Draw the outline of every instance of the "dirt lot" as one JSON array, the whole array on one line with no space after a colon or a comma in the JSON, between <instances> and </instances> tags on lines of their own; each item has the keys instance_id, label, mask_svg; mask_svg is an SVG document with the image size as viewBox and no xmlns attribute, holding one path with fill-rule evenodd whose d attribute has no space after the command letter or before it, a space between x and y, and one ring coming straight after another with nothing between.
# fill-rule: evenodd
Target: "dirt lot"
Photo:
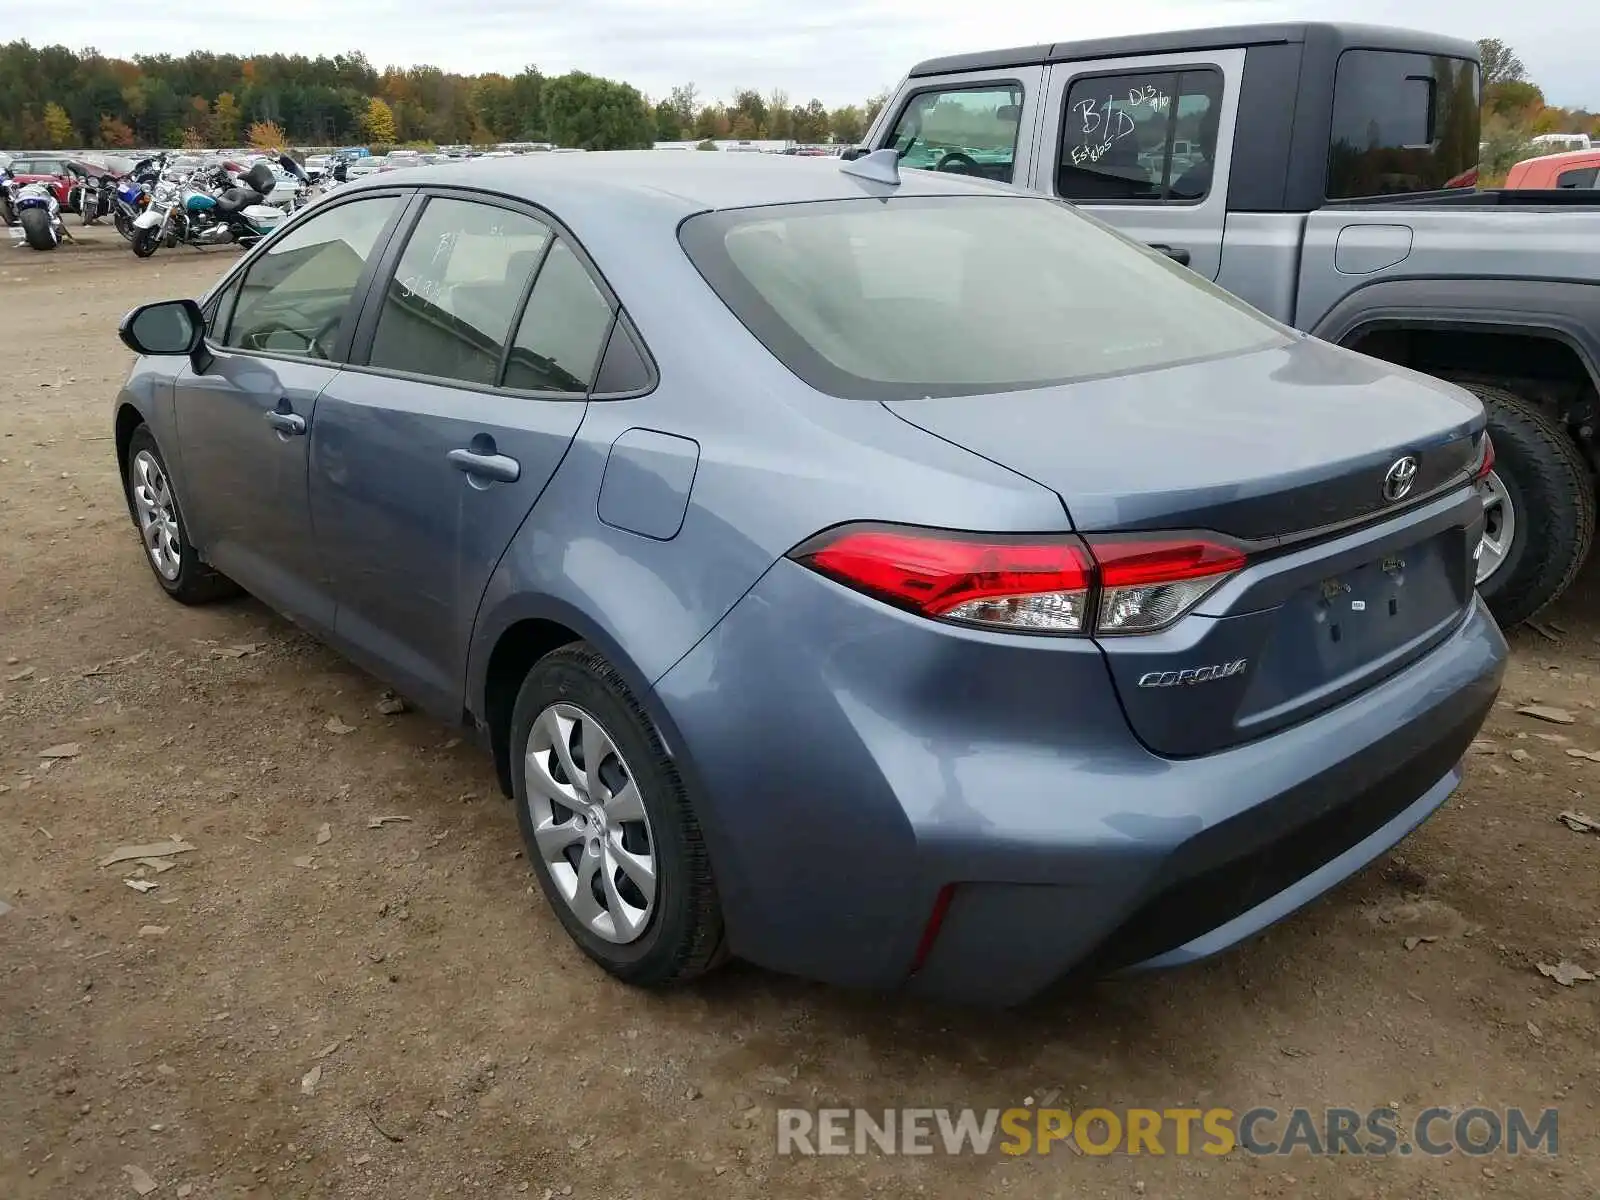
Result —
<instances>
[{"instance_id":1,"label":"dirt lot","mask_svg":"<svg viewBox=\"0 0 1600 1200\"><path fill-rule=\"evenodd\" d=\"M119 248L66 247L48 256L0 245L0 690L0 1086L0 1197L130 1197L146 1171L162 1197L712 1196L1149 1197L1593 1196L1600 1193L1596 1011L1600 982L1561 986L1535 968L1568 960L1600 973L1600 837L1558 823L1561 810L1600 811L1600 764L1566 752L1600 749L1600 573L1592 572L1538 633L1520 632L1507 689L1456 799L1396 853L1267 936L1196 970L1100 985L1013 1013L955 1011L836 991L734 966L696 990L664 996L631 993L597 973L568 942L532 885L511 814L482 755L428 718L378 714L382 688L250 600L185 611L154 586L127 517L112 456L109 402L131 358L113 336L118 315L140 299L200 293L229 260L226 254L164 253L144 263ZM1069 1107L1293 1106L1561 1108L1557 1157L1226 1158L1097 1156L777 1158L776 1107L1005 1106L1052 1099ZM119 846L180 837L194 846L170 867L96 864ZM1569 711L1573 725L1546 723L1513 711L1534 700ZM78 752L56 761L40 752L67 742Z\"/></svg>"}]
</instances>

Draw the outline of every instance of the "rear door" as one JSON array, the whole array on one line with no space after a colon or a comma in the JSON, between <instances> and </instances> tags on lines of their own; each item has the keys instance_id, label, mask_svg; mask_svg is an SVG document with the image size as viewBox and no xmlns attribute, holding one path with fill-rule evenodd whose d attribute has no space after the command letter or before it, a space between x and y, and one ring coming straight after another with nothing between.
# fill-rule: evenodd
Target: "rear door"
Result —
<instances>
[{"instance_id":1,"label":"rear door","mask_svg":"<svg viewBox=\"0 0 1600 1200\"><path fill-rule=\"evenodd\" d=\"M613 321L614 306L569 241L545 215L525 206L472 193L437 192L420 197L408 231L396 237L362 314L351 362L319 400L311 470L311 513L333 576L338 605L335 631L347 650L423 705L443 714L459 715L468 637L486 581L567 451L583 416L594 367Z\"/></svg>"},{"instance_id":2,"label":"rear door","mask_svg":"<svg viewBox=\"0 0 1600 1200\"><path fill-rule=\"evenodd\" d=\"M1043 133L1031 183L1037 190L1071 201L1130 236L1151 245L1168 247L1175 258L1210 280L1219 275L1227 199L1225 192L1245 50L1229 49L1194 53L1050 65Z\"/></svg>"},{"instance_id":3,"label":"rear door","mask_svg":"<svg viewBox=\"0 0 1600 1200\"><path fill-rule=\"evenodd\" d=\"M879 125L873 148L894 147L902 154L902 166L970 175L1024 186L1032 173L1036 126L1043 103L1043 67L1019 66L984 75L962 74L914 79L897 97L898 109Z\"/></svg>"}]
</instances>

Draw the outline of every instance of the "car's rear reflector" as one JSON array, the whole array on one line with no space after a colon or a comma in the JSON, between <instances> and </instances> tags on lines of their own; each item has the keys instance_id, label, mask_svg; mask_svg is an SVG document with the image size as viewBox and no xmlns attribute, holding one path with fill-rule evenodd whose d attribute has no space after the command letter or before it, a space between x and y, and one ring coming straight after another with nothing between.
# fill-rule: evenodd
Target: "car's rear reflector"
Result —
<instances>
[{"instance_id":1,"label":"car's rear reflector","mask_svg":"<svg viewBox=\"0 0 1600 1200\"><path fill-rule=\"evenodd\" d=\"M1017 535L979 534L871 524L844 526L821 534L794 550L790 557L838 582L923 616L999 630L1066 635L1094 633L1122 634L1150 632L1171 625L1246 561L1244 552L1218 539L1185 535L1137 535L1084 540L1072 535Z\"/></svg>"}]
</instances>

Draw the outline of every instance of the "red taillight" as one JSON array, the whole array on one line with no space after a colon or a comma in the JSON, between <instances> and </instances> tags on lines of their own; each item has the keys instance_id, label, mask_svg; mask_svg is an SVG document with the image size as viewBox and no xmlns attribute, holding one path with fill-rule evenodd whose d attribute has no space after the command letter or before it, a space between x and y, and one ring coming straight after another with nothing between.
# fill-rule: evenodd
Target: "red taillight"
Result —
<instances>
[{"instance_id":1,"label":"red taillight","mask_svg":"<svg viewBox=\"0 0 1600 1200\"><path fill-rule=\"evenodd\" d=\"M1482 447L1474 475L1474 482L1481 482L1491 473L1495 464L1495 453L1492 441L1488 433L1484 433L1482 440Z\"/></svg>"},{"instance_id":2,"label":"red taillight","mask_svg":"<svg viewBox=\"0 0 1600 1200\"><path fill-rule=\"evenodd\" d=\"M1204 537L1146 536L1094 538L1089 545L1073 535L1014 536L955 533L891 526L856 525L827 532L796 549L791 557L836 581L925 616L1008 631L1059 634L1151 632L1171 624L1247 561L1243 551Z\"/></svg>"},{"instance_id":3,"label":"red taillight","mask_svg":"<svg viewBox=\"0 0 1600 1200\"><path fill-rule=\"evenodd\" d=\"M1247 558L1239 549L1203 539L1161 539L1091 539L1091 549L1099 565L1099 578L1102 588L1095 631L1106 634L1147 632L1166 627L1189 610L1227 576L1243 567Z\"/></svg>"},{"instance_id":4,"label":"red taillight","mask_svg":"<svg viewBox=\"0 0 1600 1200\"><path fill-rule=\"evenodd\" d=\"M838 581L927 616L971 623L1058 633L1081 632L1084 628L1092 565L1084 546L1075 538L1004 538L890 528L857 527L834 532L796 550L795 558Z\"/></svg>"}]
</instances>

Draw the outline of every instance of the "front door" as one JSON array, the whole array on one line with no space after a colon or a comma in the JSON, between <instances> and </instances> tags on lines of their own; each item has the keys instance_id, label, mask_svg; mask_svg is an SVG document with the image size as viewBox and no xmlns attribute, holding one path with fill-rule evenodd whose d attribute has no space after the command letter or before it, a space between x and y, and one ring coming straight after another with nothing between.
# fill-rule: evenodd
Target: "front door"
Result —
<instances>
[{"instance_id":1,"label":"front door","mask_svg":"<svg viewBox=\"0 0 1600 1200\"><path fill-rule=\"evenodd\" d=\"M403 202L397 195L343 204L307 221L253 259L222 298L207 342L211 360L202 373L186 367L174 385L175 416L187 489L197 498L193 536L210 562L253 594L293 619L326 628L333 625L333 598L322 570L309 512L308 443L320 394L338 372L338 361L354 324L352 302L368 264L382 244Z\"/></svg>"},{"instance_id":2,"label":"front door","mask_svg":"<svg viewBox=\"0 0 1600 1200\"><path fill-rule=\"evenodd\" d=\"M1051 64L1048 82L1049 100L1033 184L1038 190L1067 199L1136 240L1163 248L1206 279L1218 278L1228 201L1226 191L1244 50L1222 50L1191 54Z\"/></svg>"},{"instance_id":3,"label":"front door","mask_svg":"<svg viewBox=\"0 0 1600 1200\"><path fill-rule=\"evenodd\" d=\"M329 386L319 403L312 445L311 507L338 596L337 633L341 645L420 704L444 716L459 717L467 647L480 599L494 568L562 460L581 422L593 371L613 319L612 306L566 243L529 211L456 194L428 198L401 250L394 250L362 318L352 365Z\"/></svg>"}]
</instances>

